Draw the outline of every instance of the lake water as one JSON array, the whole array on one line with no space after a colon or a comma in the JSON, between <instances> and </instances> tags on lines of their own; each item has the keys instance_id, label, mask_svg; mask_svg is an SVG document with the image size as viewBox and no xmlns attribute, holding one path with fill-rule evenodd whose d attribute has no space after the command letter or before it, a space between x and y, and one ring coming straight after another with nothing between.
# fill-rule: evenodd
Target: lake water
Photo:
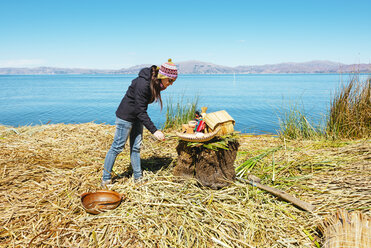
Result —
<instances>
[{"instance_id":1,"label":"lake water","mask_svg":"<svg viewBox=\"0 0 371 248\"><path fill-rule=\"evenodd\" d=\"M164 108L161 112L157 103L149 105L148 113L158 128L160 128L165 119L167 98L171 98L175 103L183 97L183 104L197 96L199 97L199 106L208 106L208 113L220 110L226 110L236 121L235 129L242 132L255 133L275 133L279 128L278 119L286 109L296 104L299 108L304 110L314 121L320 120L327 112L332 97L341 84L349 81L351 75L327 74L270 74L258 75L249 74L245 75L180 75L175 83L162 93ZM114 124L116 109L132 80L137 75L0 75L0 124L13 126L30 125L36 125L48 123L81 123L90 122ZM360 77L367 78L367 74Z\"/></svg>"}]
</instances>

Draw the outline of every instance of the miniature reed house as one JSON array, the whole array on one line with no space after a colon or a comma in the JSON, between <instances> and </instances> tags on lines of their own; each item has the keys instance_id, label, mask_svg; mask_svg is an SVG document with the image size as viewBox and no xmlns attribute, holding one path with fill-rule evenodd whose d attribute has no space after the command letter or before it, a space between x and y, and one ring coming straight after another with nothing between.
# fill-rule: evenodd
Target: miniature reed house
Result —
<instances>
[{"instance_id":1,"label":"miniature reed house","mask_svg":"<svg viewBox=\"0 0 371 248\"><path fill-rule=\"evenodd\" d=\"M205 121L206 125L209 129L208 131L211 132L215 130L216 128L220 127L220 130L217 135L223 135L231 133L234 131L235 120L224 110L220 111L219 111L211 113L207 113L205 117Z\"/></svg>"}]
</instances>

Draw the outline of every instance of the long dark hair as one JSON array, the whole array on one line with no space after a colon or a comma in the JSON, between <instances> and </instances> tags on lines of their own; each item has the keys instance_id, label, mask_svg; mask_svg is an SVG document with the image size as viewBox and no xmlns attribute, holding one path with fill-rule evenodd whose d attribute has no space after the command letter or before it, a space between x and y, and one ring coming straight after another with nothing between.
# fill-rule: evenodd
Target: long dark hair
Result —
<instances>
[{"instance_id":1,"label":"long dark hair","mask_svg":"<svg viewBox=\"0 0 371 248\"><path fill-rule=\"evenodd\" d=\"M161 96L161 79L157 79L158 71L158 70L156 65L152 65L151 68L151 75L150 88L152 95L150 101L150 103L155 102L153 101L159 102L162 111L163 106Z\"/></svg>"}]
</instances>

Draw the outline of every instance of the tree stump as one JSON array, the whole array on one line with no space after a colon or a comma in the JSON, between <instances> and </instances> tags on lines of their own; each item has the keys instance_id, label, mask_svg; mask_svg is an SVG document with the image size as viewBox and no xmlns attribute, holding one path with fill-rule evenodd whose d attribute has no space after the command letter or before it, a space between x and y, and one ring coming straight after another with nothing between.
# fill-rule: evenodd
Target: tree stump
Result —
<instances>
[{"instance_id":1,"label":"tree stump","mask_svg":"<svg viewBox=\"0 0 371 248\"><path fill-rule=\"evenodd\" d=\"M206 148L202 145L194 147L188 145L189 142L180 140L176 149L178 154L178 158L177 163L173 171L174 175L189 178L195 178L203 185L214 189L218 189L229 185L230 182L235 180L236 175L234 165L239 145L238 141L234 140L227 143L228 150L220 148L215 150Z\"/></svg>"}]
</instances>

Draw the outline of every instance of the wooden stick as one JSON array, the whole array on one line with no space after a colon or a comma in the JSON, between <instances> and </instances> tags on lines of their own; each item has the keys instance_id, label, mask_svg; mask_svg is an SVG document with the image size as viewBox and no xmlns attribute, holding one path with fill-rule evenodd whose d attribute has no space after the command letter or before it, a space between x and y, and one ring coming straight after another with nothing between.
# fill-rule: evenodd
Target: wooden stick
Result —
<instances>
[{"instance_id":1,"label":"wooden stick","mask_svg":"<svg viewBox=\"0 0 371 248\"><path fill-rule=\"evenodd\" d=\"M238 177L237 176L237 180L244 182L246 182L260 189L262 189L272 194L277 197L289 202L302 209L309 212L313 212L315 210L315 206L311 205L311 204L294 197L281 190L274 188L261 184L260 183L260 179L254 176L249 176L249 180Z\"/></svg>"}]
</instances>

